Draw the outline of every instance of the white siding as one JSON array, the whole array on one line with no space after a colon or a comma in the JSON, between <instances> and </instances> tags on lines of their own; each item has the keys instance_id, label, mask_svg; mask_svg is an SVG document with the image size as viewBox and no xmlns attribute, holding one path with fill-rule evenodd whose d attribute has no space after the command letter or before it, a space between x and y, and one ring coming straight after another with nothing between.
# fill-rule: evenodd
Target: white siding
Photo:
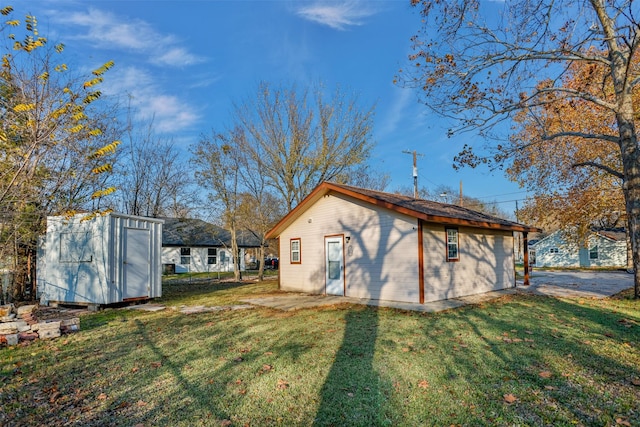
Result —
<instances>
[{"instance_id":1,"label":"white siding","mask_svg":"<svg viewBox=\"0 0 640 427\"><path fill-rule=\"evenodd\" d=\"M419 302L417 219L340 195L332 194L322 198L296 219L280 236L280 285L283 290L321 294L325 292L325 261L324 236L343 235L350 238L344 247L345 267L345 296L411 302ZM290 263L290 239L301 238L301 264Z\"/></svg>"},{"instance_id":2,"label":"white siding","mask_svg":"<svg viewBox=\"0 0 640 427\"><path fill-rule=\"evenodd\" d=\"M513 250L514 244L512 232L458 227L459 243L459 261L453 262L446 262L446 243L445 226L438 224L423 224L423 231L424 271L425 280L425 302L447 299L513 287L515 283L514 258Z\"/></svg>"},{"instance_id":3,"label":"white siding","mask_svg":"<svg viewBox=\"0 0 640 427\"><path fill-rule=\"evenodd\" d=\"M42 274L38 281L37 295L43 301L54 301L75 303L108 304L122 301L125 287L123 252L125 229L130 228L149 230L150 242L149 255L149 282L146 296L152 298L161 296L161 266L160 261L162 221L115 214L111 214L84 221L82 214L68 219L61 217L47 217L47 230L42 258L38 260Z\"/></svg>"},{"instance_id":4,"label":"white siding","mask_svg":"<svg viewBox=\"0 0 640 427\"><path fill-rule=\"evenodd\" d=\"M234 271L234 266L233 261L230 257L230 250L219 247L217 249L217 264L208 264L208 247L190 247L191 260L190 264L180 264L181 258L181 254L180 247L162 247L162 264L175 264L175 273L180 273L195 272L199 273L208 272L230 272ZM245 271L245 249L240 247L241 257L241 271Z\"/></svg>"},{"instance_id":5,"label":"white siding","mask_svg":"<svg viewBox=\"0 0 640 427\"><path fill-rule=\"evenodd\" d=\"M592 267L627 267L627 250L626 241L616 241L597 235L592 235L589 240L589 248L593 247L594 244L598 246L598 259L589 259L589 265Z\"/></svg>"},{"instance_id":6,"label":"white siding","mask_svg":"<svg viewBox=\"0 0 640 427\"><path fill-rule=\"evenodd\" d=\"M543 239L535 243L532 247L535 251L536 267L626 267L626 241L616 241L594 234L589 237L589 241L588 248L582 248L583 255L582 264L581 263L580 255L581 249L577 244L565 241L561 231L556 231ZM598 245L598 259L590 259L588 249L595 245ZM551 251L552 248L558 248L557 253Z\"/></svg>"},{"instance_id":7,"label":"white siding","mask_svg":"<svg viewBox=\"0 0 640 427\"><path fill-rule=\"evenodd\" d=\"M565 242L562 237L560 232L555 232L535 243L532 247L535 251L535 267L580 267L579 249L577 245ZM558 252L550 252L557 247Z\"/></svg>"}]
</instances>

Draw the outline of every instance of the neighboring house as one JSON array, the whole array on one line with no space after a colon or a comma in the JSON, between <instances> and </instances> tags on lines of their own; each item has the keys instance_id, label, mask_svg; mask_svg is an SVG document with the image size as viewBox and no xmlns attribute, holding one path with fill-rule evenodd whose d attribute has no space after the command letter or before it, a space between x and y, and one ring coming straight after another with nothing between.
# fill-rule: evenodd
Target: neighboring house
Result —
<instances>
[{"instance_id":1,"label":"neighboring house","mask_svg":"<svg viewBox=\"0 0 640 427\"><path fill-rule=\"evenodd\" d=\"M47 218L46 235L38 250L37 269L37 295L42 303L63 303L84 304L96 306L134 300L154 298L162 296L161 271L161 252L162 220L157 219L111 213L89 219L86 214L79 214L69 218L62 216L51 216Z\"/></svg>"},{"instance_id":2,"label":"neighboring house","mask_svg":"<svg viewBox=\"0 0 640 427\"><path fill-rule=\"evenodd\" d=\"M198 219L164 218L164 223L162 241L162 263L164 273L207 272L223 272L234 271L234 263L231 248L231 233L223 228ZM241 270L245 271L245 253L249 248L260 248L260 241L247 231L238 232L238 242Z\"/></svg>"},{"instance_id":3,"label":"neighboring house","mask_svg":"<svg viewBox=\"0 0 640 427\"><path fill-rule=\"evenodd\" d=\"M627 256L626 233L623 228L615 229L594 229L587 239L587 246L583 247L566 239L567 230L558 230L530 245L531 255L536 260L531 264L536 267L618 267L623 268L627 266Z\"/></svg>"},{"instance_id":4,"label":"neighboring house","mask_svg":"<svg viewBox=\"0 0 640 427\"><path fill-rule=\"evenodd\" d=\"M514 245L513 233L541 231L536 228L501 219L461 207L343 185L325 182L320 185L268 233L267 238L279 238L280 254L279 286L282 290L418 303L441 300L506 288L515 287Z\"/></svg>"}]
</instances>

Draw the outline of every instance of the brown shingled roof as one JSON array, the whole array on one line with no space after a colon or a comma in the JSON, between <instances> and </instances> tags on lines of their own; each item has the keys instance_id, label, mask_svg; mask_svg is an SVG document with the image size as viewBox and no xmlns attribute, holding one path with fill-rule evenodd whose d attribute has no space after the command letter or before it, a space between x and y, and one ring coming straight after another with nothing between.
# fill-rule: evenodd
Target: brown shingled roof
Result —
<instances>
[{"instance_id":1,"label":"brown shingled roof","mask_svg":"<svg viewBox=\"0 0 640 427\"><path fill-rule=\"evenodd\" d=\"M288 214L268 233L268 237L275 237L299 215L321 197L333 192L351 197L423 220L427 222L483 228L529 232L541 231L537 228L503 219L459 206L414 198L407 196L376 191L335 183L325 182L320 185L295 208Z\"/></svg>"}]
</instances>

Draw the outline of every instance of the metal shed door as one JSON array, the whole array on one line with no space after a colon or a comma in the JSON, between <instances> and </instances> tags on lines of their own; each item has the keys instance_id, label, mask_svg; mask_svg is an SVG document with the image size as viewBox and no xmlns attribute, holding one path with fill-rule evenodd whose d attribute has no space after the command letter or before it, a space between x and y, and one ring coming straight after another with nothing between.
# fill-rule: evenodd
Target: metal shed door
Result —
<instances>
[{"instance_id":1,"label":"metal shed door","mask_svg":"<svg viewBox=\"0 0 640 427\"><path fill-rule=\"evenodd\" d=\"M124 255L124 292L123 299L133 298L148 297L149 293L148 288L150 284L150 230L125 228Z\"/></svg>"},{"instance_id":2,"label":"metal shed door","mask_svg":"<svg viewBox=\"0 0 640 427\"><path fill-rule=\"evenodd\" d=\"M331 295L344 295L344 269L343 246L343 242L342 235L338 237L325 237L326 263L326 294Z\"/></svg>"}]
</instances>

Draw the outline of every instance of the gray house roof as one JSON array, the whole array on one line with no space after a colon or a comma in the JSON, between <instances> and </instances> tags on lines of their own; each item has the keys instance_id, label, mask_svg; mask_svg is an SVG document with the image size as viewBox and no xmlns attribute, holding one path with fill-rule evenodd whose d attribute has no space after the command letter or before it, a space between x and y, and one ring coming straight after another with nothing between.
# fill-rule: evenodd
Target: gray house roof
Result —
<instances>
[{"instance_id":1,"label":"gray house roof","mask_svg":"<svg viewBox=\"0 0 640 427\"><path fill-rule=\"evenodd\" d=\"M231 247L231 233L227 230L223 228L199 219L168 218L164 218L164 224L162 234L162 247L174 246L187 247ZM243 230L237 233L238 247L260 247L260 240L248 231Z\"/></svg>"},{"instance_id":2,"label":"gray house roof","mask_svg":"<svg viewBox=\"0 0 640 427\"><path fill-rule=\"evenodd\" d=\"M381 207L405 214L425 221L449 225L457 225L481 228L513 231L532 232L540 231L540 229L500 218L459 206L414 198L407 196L382 192L328 182L323 182L295 208L280 221L268 234L268 238L277 236L302 213L322 197L330 193L347 196Z\"/></svg>"}]
</instances>

